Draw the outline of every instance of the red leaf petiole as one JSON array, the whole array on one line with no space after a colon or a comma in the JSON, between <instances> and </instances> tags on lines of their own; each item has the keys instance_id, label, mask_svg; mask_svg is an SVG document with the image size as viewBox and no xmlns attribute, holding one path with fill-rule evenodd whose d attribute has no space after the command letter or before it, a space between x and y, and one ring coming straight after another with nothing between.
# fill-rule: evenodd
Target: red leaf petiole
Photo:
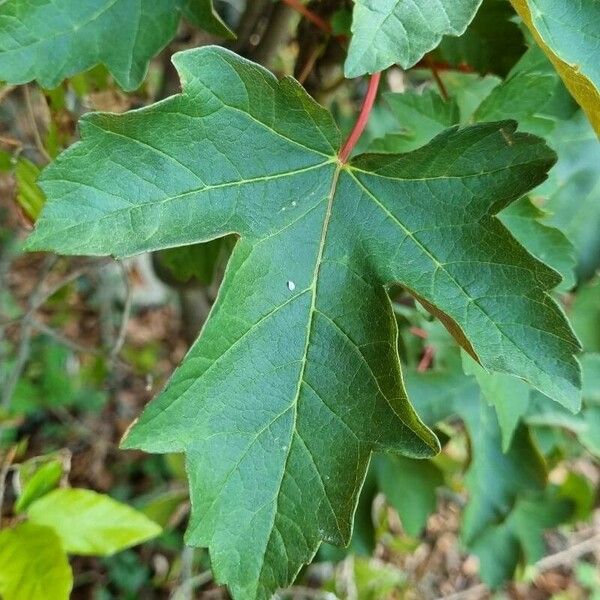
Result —
<instances>
[{"instance_id":1,"label":"red leaf petiole","mask_svg":"<svg viewBox=\"0 0 600 600\"><path fill-rule=\"evenodd\" d=\"M359 116L355 125L339 154L339 159L341 163L345 164L348 160L351 154L359 140L368 122L369 117L375 101L382 73L378 72L371 75L368 88Z\"/></svg>"}]
</instances>

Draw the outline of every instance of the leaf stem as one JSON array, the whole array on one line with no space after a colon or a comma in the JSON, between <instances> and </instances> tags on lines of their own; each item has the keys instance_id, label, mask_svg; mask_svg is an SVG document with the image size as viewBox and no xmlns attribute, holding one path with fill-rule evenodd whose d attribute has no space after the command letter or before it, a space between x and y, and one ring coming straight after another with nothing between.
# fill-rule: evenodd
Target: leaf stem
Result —
<instances>
[{"instance_id":1,"label":"leaf stem","mask_svg":"<svg viewBox=\"0 0 600 600\"><path fill-rule=\"evenodd\" d=\"M305 6L300 0L281 0L286 4L310 21L317 27L326 33L331 34L332 32L332 27L328 22Z\"/></svg>"},{"instance_id":2,"label":"leaf stem","mask_svg":"<svg viewBox=\"0 0 600 600\"><path fill-rule=\"evenodd\" d=\"M438 71L438 67L431 57L427 56L426 61L427 66L430 68L433 78L437 85L440 92L440 94L445 102L448 102L449 98L449 95L445 85Z\"/></svg>"},{"instance_id":3,"label":"leaf stem","mask_svg":"<svg viewBox=\"0 0 600 600\"><path fill-rule=\"evenodd\" d=\"M368 122L369 117L375 101L381 77L381 73L377 72L372 74L369 82L369 86L358 118L355 125L343 147L340 151L339 156L341 163L345 164L348 160L351 154L359 140Z\"/></svg>"}]
</instances>

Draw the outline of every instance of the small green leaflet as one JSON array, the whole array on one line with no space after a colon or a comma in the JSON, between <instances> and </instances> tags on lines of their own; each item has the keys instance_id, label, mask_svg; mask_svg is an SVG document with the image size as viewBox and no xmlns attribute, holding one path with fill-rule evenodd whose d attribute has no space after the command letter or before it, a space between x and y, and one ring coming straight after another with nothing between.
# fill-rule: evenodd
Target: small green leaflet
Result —
<instances>
[{"instance_id":1,"label":"small green leaflet","mask_svg":"<svg viewBox=\"0 0 600 600\"><path fill-rule=\"evenodd\" d=\"M420 460L396 456L385 455L374 457L374 467L380 491L384 493L387 500L398 512L404 529L409 536L419 536L426 524L427 518L435 511L437 504L436 489L443 485L443 473L432 461Z\"/></svg>"},{"instance_id":2,"label":"small green leaflet","mask_svg":"<svg viewBox=\"0 0 600 600\"><path fill-rule=\"evenodd\" d=\"M581 361L583 376L583 408L578 414L574 415L552 402L548 398L537 392L532 393L528 411L525 419L528 424L540 427L561 427L574 433L582 445L594 456L600 457L600 354L588 352L581 356Z\"/></svg>"},{"instance_id":3,"label":"small green leaflet","mask_svg":"<svg viewBox=\"0 0 600 600\"><path fill-rule=\"evenodd\" d=\"M394 133L388 133L382 138L377 139L371 144L370 149L376 152L385 152L402 153L414 150L424 145L445 129L459 123L459 108L456 102L452 101L445 102L436 91L429 89L420 94L416 93L387 93L385 98L394 115L402 126L402 132Z\"/></svg>"},{"instance_id":4,"label":"small green leaflet","mask_svg":"<svg viewBox=\"0 0 600 600\"><path fill-rule=\"evenodd\" d=\"M13 527L0 531L0 596L5 600L68 600L73 584L73 577L67 556L55 531L51 528L25 522Z\"/></svg>"},{"instance_id":5,"label":"small green leaflet","mask_svg":"<svg viewBox=\"0 0 600 600\"><path fill-rule=\"evenodd\" d=\"M433 3L427 0L355 0L352 29L353 33L345 66L346 77L354 77L383 70L393 64L397 63L404 68L411 67L422 58L425 53L436 47L445 34L457 36L462 34L474 16L482 0L439 0Z\"/></svg>"},{"instance_id":6,"label":"small green leaflet","mask_svg":"<svg viewBox=\"0 0 600 600\"><path fill-rule=\"evenodd\" d=\"M26 510L29 522L54 528L56 533L60 538L63 546L68 553L83 555L107 556L157 536L162 528L140 512L105 495L84 489L61 488L50 492L34 502Z\"/></svg>"},{"instance_id":7,"label":"small green leaflet","mask_svg":"<svg viewBox=\"0 0 600 600\"><path fill-rule=\"evenodd\" d=\"M18 190L16 200L26 216L30 218L33 222L38 218L44 203L45 199L43 194L37 185L37 181L40 171L39 167L24 157L20 157L15 168L15 176Z\"/></svg>"},{"instance_id":8,"label":"small green leaflet","mask_svg":"<svg viewBox=\"0 0 600 600\"><path fill-rule=\"evenodd\" d=\"M193 23L216 35L231 37L231 33L215 13L210 0L35 0L6 0L0 3L0 79L12 84L20 84L35 80L47 88L55 87L64 79L99 64L106 65L122 89L133 90L140 85L146 73L149 61L174 37L182 12Z\"/></svg>"},{"instance_id":9,"label":"small green leaflet","mask_svg":"<svg viewBox=\"0 0 600 600\"><path fill-rule=\"evenodd\" d=\"M15 513L22 513L33 502L58 486L64 473L64 462L58 454L52 454L45 456L31 459L20 465L16 470L14 479L15 487L18 491L18 497L15 503L14 508Z\"/></svg>"},{"instance_id":10,"label":"small green leaflet","mask_svg":"<svg viewBox=\"0 0 600 600\"><path fill-rule=\"evenodd\" d=\"M563 314L546 292L559 282L558 275L526 252L493 215L543 180L555 156L537 137L516 133L514 121L448 129L425 147L407 155L363 155L344 166L336 159L341 140L333 118L290 77L278 81L267 71L219 47L206 47L178 54L174 60L183 81L183 93L147 108L122 115L92 114L80 121L82 138L43 173L40 183L49 198L28 248L71 254L124 256L215 239L234 232L239 235L216 302L199 338L161 395L149 405L124 441L124 446L154 452L186 452L193 510L187 542L209 547L216 578L228 584L235 599L269 598L277 588L290 584L303 564L311 560L322 540L344 545L350 540L352 516L373 450L427 458L438 451L438 441L419 419L406 398L397 351L397 324L385 286L399 281L446 324L463 346L489 369L518 375L574 411L580 405L578 344Z\"/></svg>"},{"instance_id":11,"label":"small green leaflet","mask_svg":"<svg viewBox=\"0 0 600 600\"><path fill-rule=\"evenodd\" d=\"M480 388L482 399L495 408L502 437L502 452L508 452L515 432L521 419L527 411L529 404L530 387L523 381L505 374L491 373L482 368L468 356L463 355L463 369L466 374L474 376Z\"/></svg>"},{"instance_id":12,"label":"small green leaflet","mask_svg":"<svg viewBox=\"0 0 600 600\"><path fill-rule=\"evenodd\" d=\"M600 353L600 277L597 277L579 288L570 312L570 317L575 331L581 341L583 347L586 352ZM598 377L600 381L600 370Z\"/></svg>"}]
</instances>

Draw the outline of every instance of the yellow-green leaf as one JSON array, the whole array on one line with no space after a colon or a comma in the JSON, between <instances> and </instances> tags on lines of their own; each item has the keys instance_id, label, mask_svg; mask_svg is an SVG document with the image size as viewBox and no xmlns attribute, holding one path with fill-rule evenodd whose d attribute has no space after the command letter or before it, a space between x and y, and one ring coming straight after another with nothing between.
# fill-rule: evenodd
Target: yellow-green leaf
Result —
<instances>
[{"instance_id":1,"label":"yellow-green leaf","mask_svg":"<svg viewBox=\"0 0 600 600\"><path fill-rule=\"evenodd\" d=\"M66 553L61 544L60 539L52 528L29 523L22 523L14 527L0 531L0 597L4 600L68 600L73 582L73 577Z\"/></svg>"},{"instance_id":2,"label":"yellow-green leaf","mask_svg":"<svg viewBox=\"0 0 600 600\"><path fill-rule=\"evenodd\" d=\"M105 495L83 489L57 489L32 503L26 511L31 523L52 527L60 538L66 551L73 554L106 556L113 554L131 546L144 542L160 534L161 530L160 526L149 519L142 513Z\"/></svg>"},{"instance_id":3,"label":"yellow-green leaf","mask_svg":"<svg viewBox=\"0 0 600 600\"><path fill-rule=\"evenodd\" d=\"M552 62L573 96L583 108L597 133L600 133L600 2L595 0L511 0L513 5L533 35L536 41Z\"/></svg>"}]
</instances>

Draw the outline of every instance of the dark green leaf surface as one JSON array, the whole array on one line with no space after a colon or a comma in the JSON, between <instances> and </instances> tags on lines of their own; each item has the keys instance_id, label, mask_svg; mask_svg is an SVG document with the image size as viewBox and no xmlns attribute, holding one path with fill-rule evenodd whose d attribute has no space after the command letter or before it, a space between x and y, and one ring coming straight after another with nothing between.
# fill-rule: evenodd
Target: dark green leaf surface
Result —
<instances>
[{"instance_id":1,"label":"dark green leaf surface","mask_svg":"<svg viewBox=\"0 0 600 600\"><path fill-rule=\"evenodd\" d=\"M132 90L140 85L146 73L149 61L173 38L183 10L194 23L213 33L225 36L231 33L215 14L212 8L212 0L6 0L0 4L0 80L15 84L36 80L44 87L53 88L65 78L100 64L105 64L119 85L126 90Z\"/></svg>"},{"instance_id":2,"label":"dark green leaf surface","mask_svg":"<svg viewBox=\"0 0 600 600\"><path fill-rule=\"evenodd\" d=\"M5 600L68 600L73 583L73 575L65 552L58 537L52 528L26 523L22 523L12 528L4 529L0 532L0 596Z\"/></svg>"},{"instance_id":3,"label":"dark green leaf surface","mask_svg":"<svg viewBox=\"0 0 600 600\"><path fill-rule=\"evenodd\" d=\"M213 4L213 0L187 0L182 7L183 14L190 22L210 33L225 38L233 38L236 36L233 33L220 17L214 8Z\"/></svg>"},{"instance_id":4,"label":"dark green leaf surface","mask_svg":"<svg viewBox=\"0 0 600 600\"><path fill-rule=\"evenodd\" d=\"M480 564L480 577L492 588L499 587L512 577L522 556L526 564L533 564L547 554L543 536L544 531L567 521L574 512L574 504L569 500L558 496L550 490L528 494L516 501L509 515L495 516L498 520L490 524L488 529L484 530L479 537L470 541L469 546L472 552L478 556Z\"/></svg>"},{"instance_id":5,"label":"dark green leaf surface","mask_svg":"<svg viewBox=\"0 0 600 600\"><path fill-rule=\"evenodd\" d=\"M208 47L176 55L175 62L183 80L183 94L126 115L91 114L81 121L82 141L67 151L43 174L42 185L49 199L28 247L75 254L120 256L205 241L231 233L239 234L216 304L198 340L159 398L150 404L128 435L124 445L154 452L186 452L193 509L187 542L209 547L217 579L227 582L236 598L268 598L276 588L291 583L302 564L310 560L322 540L344 545L350 538L352 516L372 451L380 450L421 458L437 452L437 440L412 411L404 390L397 352L397 326L385 286L398 281L410 289L487 368L520 376L573 410L579 405L579 369L573 355L578 345L560 309L545 292L558 283L558 276L524 250L493 215L542 180L555 157L537 137L515 133L515 123L505 122L448 130L426 147L407 155L365 155L344 166L338 163L339 134L331 116L289 78L278 82L269 72L222 49Z\"/></svg>"},{"instance_id":6,"label":"dark green leaf surface","mask_svg":"<svg viewBox=\"0 0 600 600\"><path fill-rule=\"evenodd\" d=\"M460 413L465 420L471 438L473 458L466 480L470 495L469 503L465 513L462 529L462 537L467 545L474 545L477 539L485 535L494 524L503 521L510 512L517 497L524 492L535 491L542 491L546 482L546 470L542 459L535 449L526 429L522 426L517 429L507 452L502 452L501 433L494 410L483 403L459 406ZM506 576L513 574L511 569Z\"/></svg>"},{"instance_id":7,"label":"dark green leaf surface","mask_svg":"<svg viewBox=\"0 0 600 600\"><path fill-rule=\"evenodd\" d=\"M405 131L395 134L389 134L372 144L373 150L389 152L403 152L422 146L449 126L466 120L489 121L506 119L512 116L517 119L523 128L534 133L556 127L556 119L544 114L544 110L548 105L561 82L540 50L534 48L528 51L511 72L505 82L495 87L480 101L473 115L469 117L469 111L460 110L458 102L453 96L446 103L435 91L430 89L421 94L410 92L399 94L388 94L385 99ZM520 242L535 256L559 272L563 278L558 289L565 291L571 289L575 282L576 252L572 244L560 228L547 226L548 221L557 222L556 218L536 206L526 197L505 208L499 215L502 222ZM463 93L470 88L475 94L479 82L467 79L461 89ZM586 228L586 237L591 245L596 241L589 224L583 224ZM557 181L556 169L551 172L551 181ZM548 182L541 189L554 189ZM591 215L593 224L595 219L593 210L586 213ZM551 139L561 139L553 135Z\"/></svg>"},{"instance_id":8,"label":"dark green leaf surface","mask_svg":"<svg viewBox=\"0 0 600 600\"><path fill-rule=\"evenodd\" d=\"M549 219L549 214L535 205L529 198L525 197L511 205L500 214L501 221L507 227L520 243L524 245L533 255L560 273L562 280L557 289L562 292L572 289L575 284L575 274L576 260L574 247L564 234L557 227L551 227L545 224Z\"/></svg>"},{"instance_id":9,"label":"dark green leaf surface","mask_svg":"<svg viewBox=\"0 0 600 600\"><path fill-rule=\"evenodd\" d=\"M496 73L504 77L526 50L524 37L520 27L515 21L515 14L508 0L484 0L475 17L463 35L458 37L450 36L445 36L435 53L454 66L467 65L481 73Z\"/></svg>"},{"instance_id":10,"label":"dark green leaf surface","mask_svg":"<svg viewBox=\"0 0 600 600\"><path fill-rule=\"evenodd\" d=\"M355 0L352 30L353 34L345 67L346 77L354 77L383 70L393 64L397 63L404 68L411 67L422 58L424 54L438 45L443 35L449 34L454 36L462 34L474 16L482 0L442 0L432 3L427 0Z\"/></svg>"}]
</instances>

